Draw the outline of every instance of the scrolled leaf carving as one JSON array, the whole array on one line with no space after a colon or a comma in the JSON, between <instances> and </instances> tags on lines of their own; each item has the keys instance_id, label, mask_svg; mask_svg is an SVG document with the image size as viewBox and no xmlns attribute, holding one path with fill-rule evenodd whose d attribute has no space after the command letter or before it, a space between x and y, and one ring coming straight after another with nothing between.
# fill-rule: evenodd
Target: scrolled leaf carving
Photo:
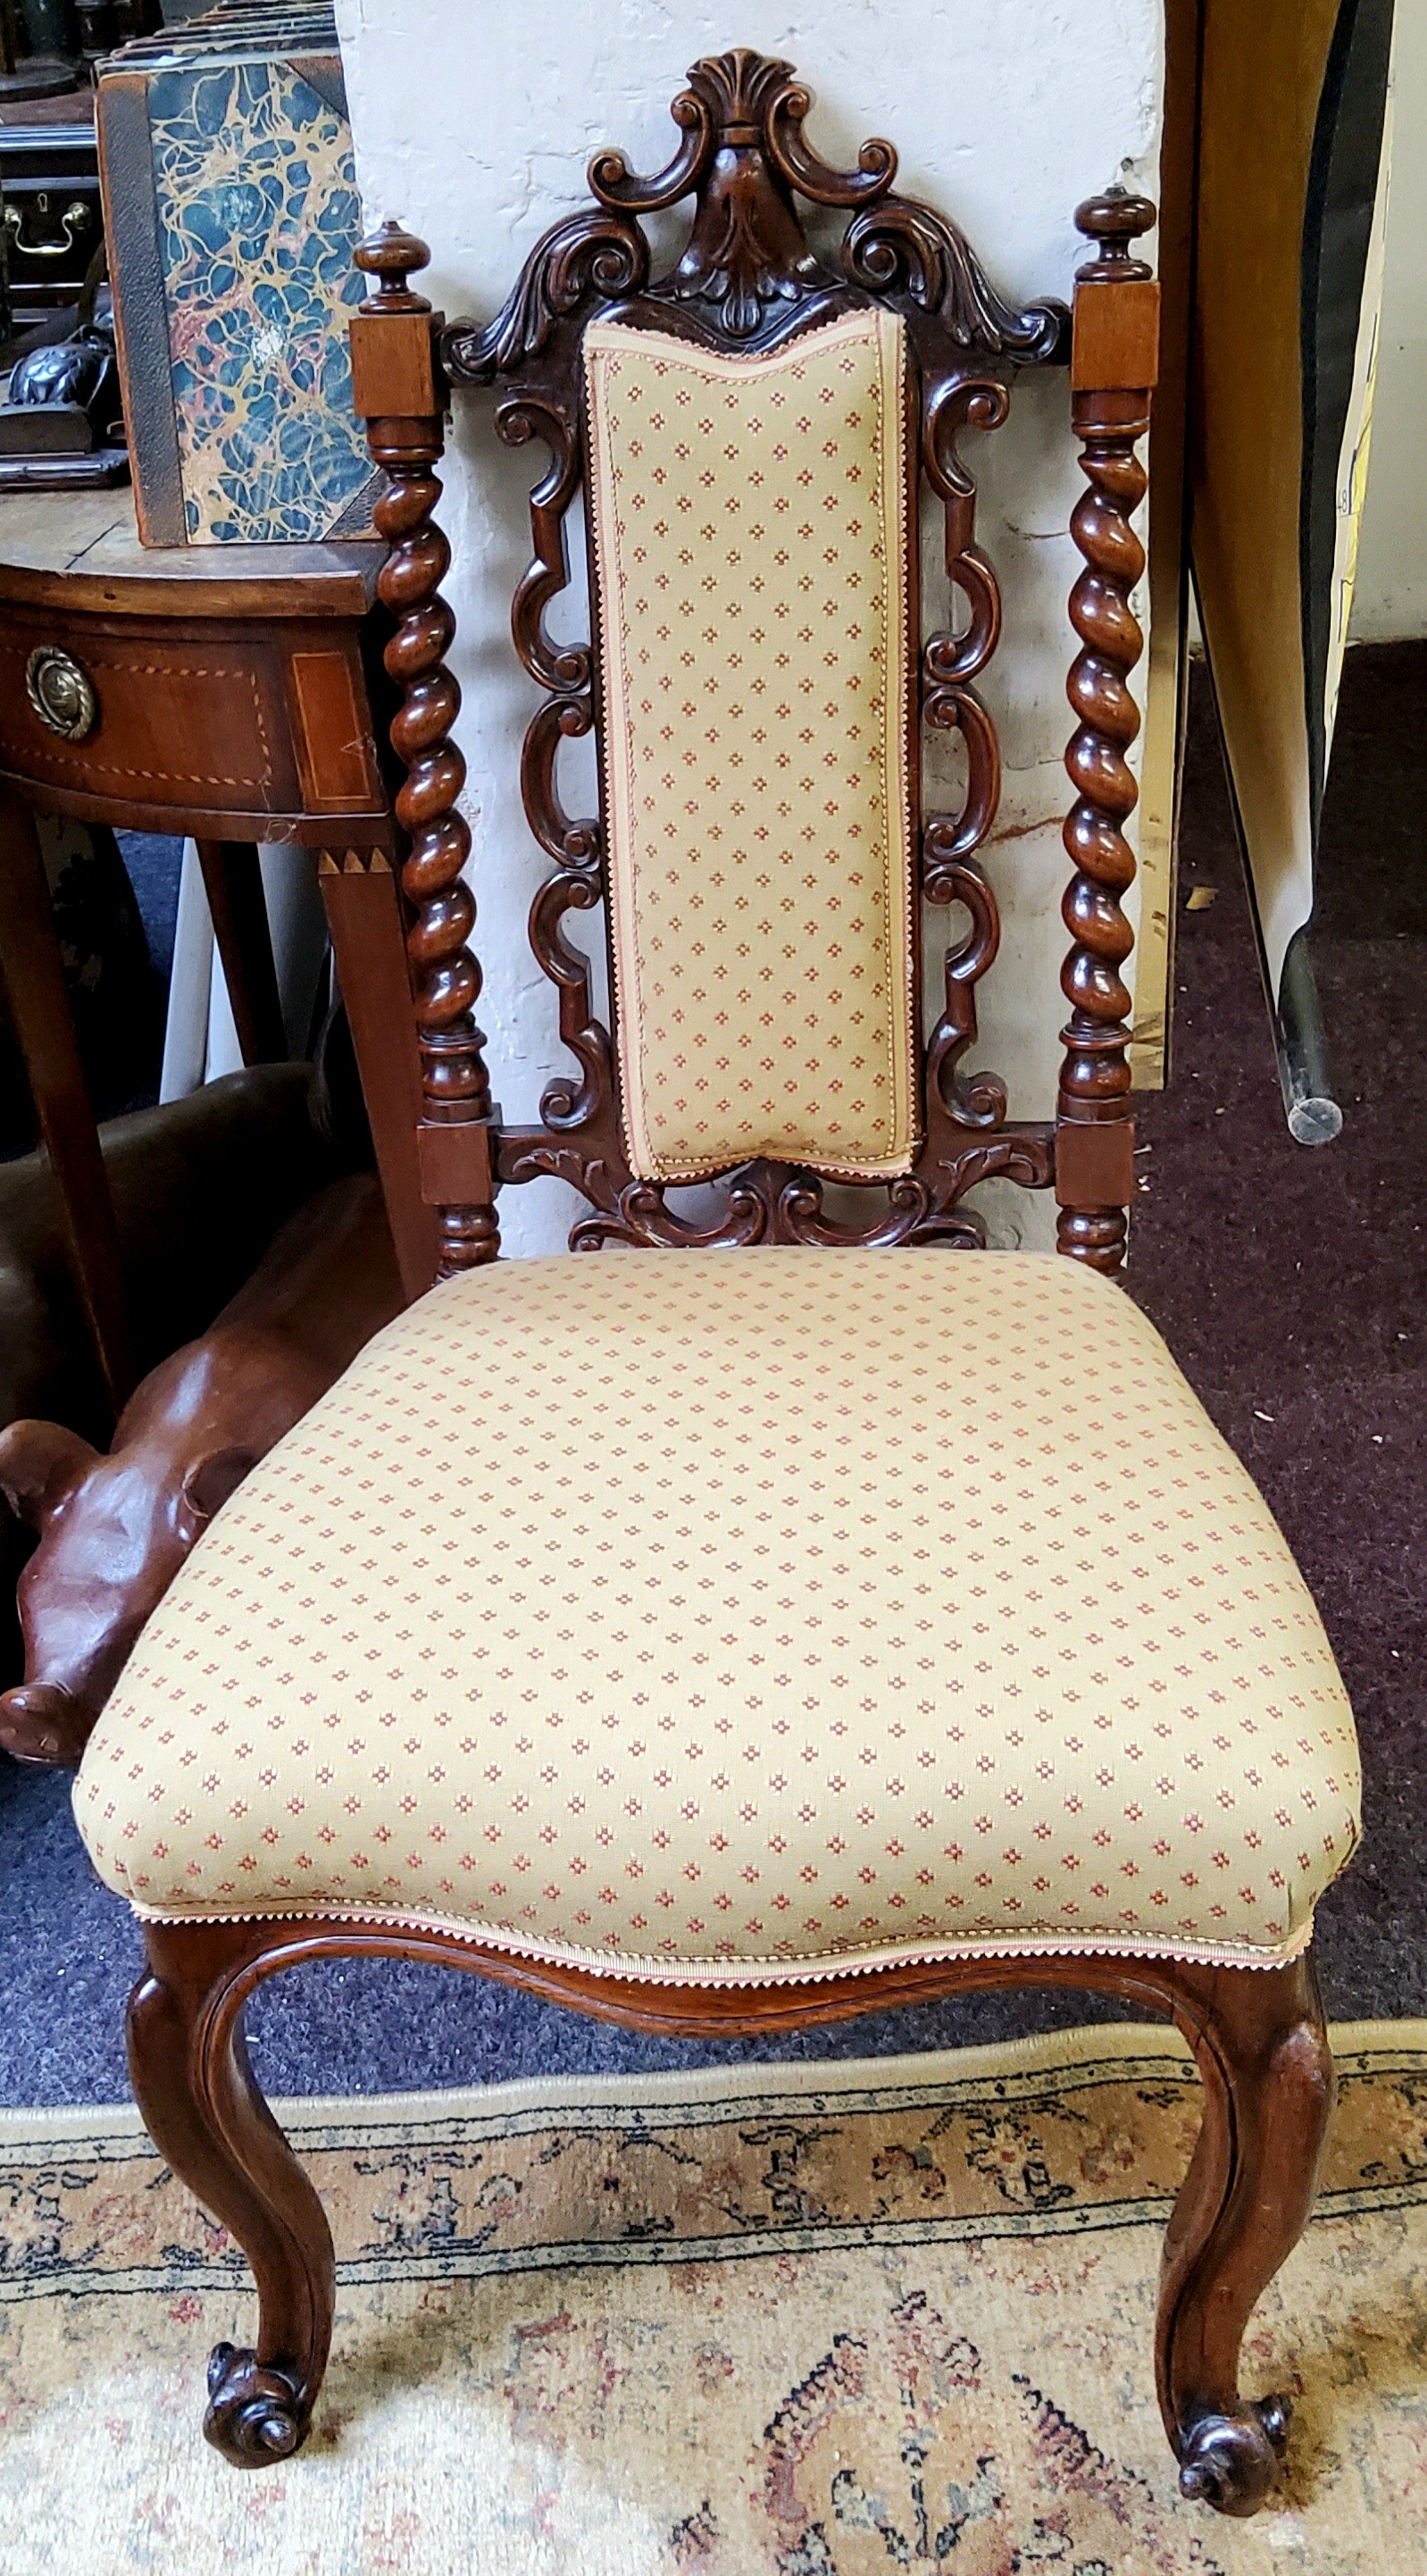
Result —
<instances>
[{"instance_id":1,"label":"scrolled leaf carving","mask_svg":"<svg viewBox=\"0 0 1427 2576\"><path fill-rule=\"evenodd\" d=\"M995 893L973 856L994 824L1000 796L1000 754L994 724L972 684L994 654L1001 630L1001 598L994 569L975 543L975 483L956 452L956 436L967 424L993 430L1004 422L1010 402L1000 381L957 374L932 383L924 395L922 455L927 482L943 502L947 579L968 605L968 624L958 633L936 632L924 642L922 660L922 722L926 732L959 731L966 749L967 781L961 811L928 817L921 842L923 899L938 907L963 905L971 918L968 932L944 956L945 1003L928 1048L924 1079L928 1136L938 1171L946 1164L945 1128L1000 1129L1008 1114L1005 1088L996 1076L983 1072L963 1078L960 1063L977 1036L975 986L994 961L1001 936Z\"/></svg>"},{"instance_id":2,"label":"scrolled leaf carving","mask_svg":"<svg viewBox=\"0 0 1427 2576\"><path fill-rule=\"evenodd\" d=\"M667 1205L661 1185L628 1178L604 1200L585 1183L581 1185L595 1201L595 1213L575 1224L569 1238L572 1251L596 1250L615 1242L634 1248L739 1249L767 1240L767 1203L759 1192L734 1179L717 1214L703 1224L678 1217Z\"/></svg>"},{"instance_id":3,"label":"scrolled leaf carving","mask_svg":"<svg viewBox=\"0 0 1427 2576\"><path fill-rule=\"evenodd\" d=\"M716 141L714 116L708 100L691 87L675 96L669 112L684 138L670 163L658 176L641 177L631 172L624 152L608 148L596 153L588 164L587 179L591 192L604 207L639 215L669 208L696 187L704 176Z\"/></svg>"},{"instance_id":4,"label":"scrolled leaf carving","mask_svg":"<svg viewBox=\"0 0 1427 2576\"><path fill-rule=\"evenodd\" d=\"M812 1171L760 1160L729 1176L717 1209L703 1221L681 1216L669 1205L662 1185L633 1178L604 1100L590 1114L559 1121L571 1132L562 1136L548 1117L541 1130L505 1130L501 1141L500 1177L511 1183L549 1174L566 1180L588 1200L591 1210L571 1228L570 1249L590 1251L606 1247L736 1249L763 1243L847 1248L929 1244L971 1248L986 1241L982 1220L960 1203L984 1179L1003 1174L1027 1188L1047 1188L1053 1173L1052 1131L1047 1126L1006 1124L1004 1088L993 1074L978 1074L959 1088L950 1077L969 1036L961 1022L939 1031L928 1057L940 1070L927 1133L915 1170L881 1185L865 1222L834 1217L827 1208L824 1181ZM545 1101L562 1108L571 1087L552 1086Z\"/></svg>"},{"instance_id":5,"label":"scrolled leaf carving","mask_svg":"<svg viewBox=\"0 0 1427 2576\"><path fill-rule=\"evenodd\" d=\"M998 294L964 234L948 219L917 201L886 195L854 216L844 239L841 258L849 280L879 295L902 294L919 310L935 318L957 346L1038 361L1058 355L1069 322L1065 306L1049 299L1017 311Z\"/></svg>"},{"instance_id":6,"label":"scrolled leaf carving","mask_svg":"<svg viewBox=\"0 0 1427 2576\"><path fill-rule=\"evenodd\" d=\"M649 277L649 247L636 222L611 206L578 211L550 229L534 247L502 309L486 327L461 319L445 327L440 340L441 363L451 383L488 384L543 352L557 323L575 314L583 304L638 292Z\"/></svg>"},{"instance_id":7,"label":"scrolled leaf carving","mask_svg":"<svg viewBox=\"0 0 1427 2576\"><path fill-rule=\"evenodd\" d=\"M802 125L813 104L812 93L791 75L769 98L766 110L766 140L769 159L787 182L812 202L832 208L858 208L885 197L896 175L898 160L894 146L881 138L868 139L860 148L856 172L844 173L829 166L806 140Z\"/></svg>"}]
</instances>

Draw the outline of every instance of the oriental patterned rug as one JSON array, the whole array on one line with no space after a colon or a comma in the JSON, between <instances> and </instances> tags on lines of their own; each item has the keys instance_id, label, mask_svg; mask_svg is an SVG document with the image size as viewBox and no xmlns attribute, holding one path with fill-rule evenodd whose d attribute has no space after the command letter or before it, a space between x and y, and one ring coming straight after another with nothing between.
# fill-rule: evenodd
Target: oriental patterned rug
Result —
<instances>
[{"instance_id":1,"label":"oriental patterned rug","mask_svg":"<svg viewBox=\"0 0 1427 2576\"><path fill-rule=\"evenodd\" d=\"M5 2576L624 2576L871 2576L923 2567L963 2576L1402 2576L1427 2567L1427 2023L1381 2023L1339 2030L1342 2098L1319 2215L1250 2327L1246 2386L1292 2389L1298 2409L1283 2490L1257 2522L1230 2525L1178 2499L1151 2392L1151 2338L1159 2232L1197 2121L1197 2078L1172 2036L1113 2026L963 2054L288 2106L284 2118L329 2202L342 2266L335 2354L310 2446L294 2462L246 2477L223 2466L197 2433L202 2364L211 2341L251 2331L245 2269L156 2158L130 2112L0 2114L0 2564Z\"/></svg>"}]
</instances>

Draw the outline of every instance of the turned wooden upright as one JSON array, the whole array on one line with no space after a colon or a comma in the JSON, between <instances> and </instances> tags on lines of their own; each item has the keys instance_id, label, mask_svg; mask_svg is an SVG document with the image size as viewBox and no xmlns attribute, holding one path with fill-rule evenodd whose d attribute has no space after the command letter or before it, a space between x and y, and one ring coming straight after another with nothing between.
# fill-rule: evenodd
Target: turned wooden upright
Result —
<instances>
[{"instance_id":1,"label":"turned wooden upright","mask_svg":"<svg viewBox=\"0 0 1427 2576\"><path fill-rule=\"evenodd\" d=\"M1127 680L1143 651L1143 635L1130 603L1145 566L1145 552L1131 524L1148 479L1135 448L1148 431L1159 344L1159 287L1147 265L1131 256L1131 246L1157 219L1149 201L1116 189L1079 206L1076 226L1096 244L1096 255L1077 270L1072 345L1072 419L1089 485L1073 515L1070 528L1087 567L1070 594L1070 617L1083 646L1069 674L1068 694L1079 721L1065 758L1077 795L1063 832L1075 871L1062 908L1073 941L1061 977L1071 1007L1057 1105L1058 1249L1112 1275L1122 1265L1133 1186L1133 1124L1128 1050L1132 999L1121 974L1134 940L1120 900L1134 879L1136 862L1123 828L1137 801L1137 784L1126 756L1141 723Z\"/></svg>"},{"instance_id":2,"label":"turned wooden upright","mask_svg":"<svg viewBox=\"0 0 1427 2576\"><path fill-rule=\"evenodd\" d=\"M430 262L426 245L391 223L356 251L357 266L378 282L351 325L354 407L367 416L370 451L390 480L373 516L390 549L379 580L379 596L398 621L384 654L386 669L403 694L390 737L408 772L394 809L409 843L401 880L413 914L408 934L425 1102L418 1137L423 1195L438 1211L441 1278L489 1263L499 1253L491 1145L493 1112L482 1033L472 1017L483 976L469 943L477 911L464 877L471 835L457 804L466 766L450 734L460 706L460 689L443 661L454 635L454 618L438 587L450 564L449 545L431 517L443 487L433 469L442 452L444 393L439 389L434 333L441 319L407 279Z\"/></svg>"}]
</instances>

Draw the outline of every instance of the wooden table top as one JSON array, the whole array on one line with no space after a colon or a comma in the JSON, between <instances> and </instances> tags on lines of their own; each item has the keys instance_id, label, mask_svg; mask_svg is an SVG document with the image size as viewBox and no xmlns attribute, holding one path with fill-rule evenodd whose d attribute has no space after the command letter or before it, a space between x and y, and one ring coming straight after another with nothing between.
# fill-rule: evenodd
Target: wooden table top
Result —
<instances>
[{"instance_id":1,"label":"wooden table top","mask_svg":"<svg viewBox=\"0 0 1427 2576\"><path fill-rule=\"evenodd\" d=\"M373 538L314 545L218 545L148 548L138 542L132 489L127 487L100 491L0 493L0 601L148 616L362 616L373 601L384 548Z\"/></svg>"}]
</instances>

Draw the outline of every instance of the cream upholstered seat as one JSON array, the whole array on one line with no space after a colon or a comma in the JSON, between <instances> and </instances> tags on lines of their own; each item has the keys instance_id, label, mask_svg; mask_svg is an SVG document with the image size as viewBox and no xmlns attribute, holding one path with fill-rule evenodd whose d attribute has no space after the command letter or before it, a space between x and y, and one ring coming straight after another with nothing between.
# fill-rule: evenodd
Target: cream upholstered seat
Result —
<instances>
[{"instance_id":1,"label":"cream upholstered seat","mask_svg":"<svg viewBox=\"0 0 1427 2576\"><path fill-rule=\"evenodd\" d=\"M226 1505L147 1628L86 1755L75 1796L83 1834L105 1880L158 1918L317 1914L444 1924L515 1952L669 1980L748 1981L966 1951L1116 1951L1272 1965L1307 1943L1315 1901L1355 1847L1359 1780L1352 1718L1313 1604L1269 1512L1144 1318L1119 1288L1059 1258L769 1250L509 1261L438 1288L387 1329Z\"/></svg>"}]
</instances>

